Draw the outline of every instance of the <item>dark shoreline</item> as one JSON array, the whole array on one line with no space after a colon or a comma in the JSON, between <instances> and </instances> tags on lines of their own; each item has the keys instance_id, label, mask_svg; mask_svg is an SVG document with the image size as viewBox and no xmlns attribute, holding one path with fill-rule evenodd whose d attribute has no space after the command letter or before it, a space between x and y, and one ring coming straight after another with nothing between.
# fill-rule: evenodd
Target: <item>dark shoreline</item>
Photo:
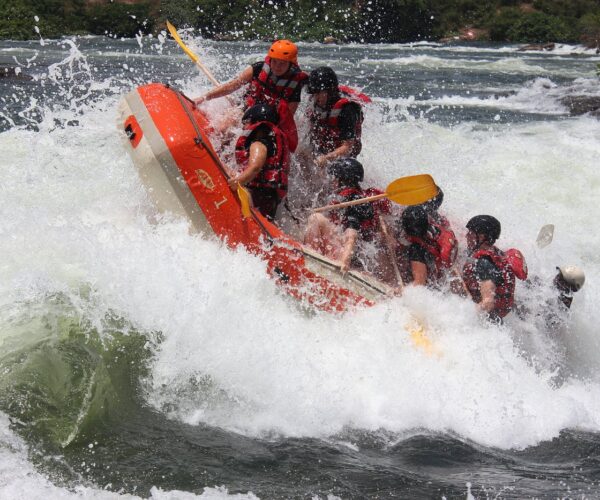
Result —
<instances>
[{"instance_id":1,"label":"dark shoreline","mask_svg":"<svg viewBox=\"0 0 600 500\"><path fill-rule=\"evenodd\" d=\"M281 38L311 42L405 43L412 41L484 41L526 44L580 43L592 48L600 48L600 5L586 0L574 0L570 6L558 0L534 0L528 3L509 0L481 0L475 3L464 0L458 0L451 5L442 0L406 0L400 3L393 0L329 0L325 3L302 0L291 2L285 0L257 1L230 0L225 7L217 0L168 0L49 0L41 4L32 0L14 0L7 9L6 17L0 20L0 39L29 40L40 37L51 39L71 35L107 35L131 37L162 32L167 18L178 27L193 27L205 38L228 41L271 40Z\"/></svg>"}]
</instances>

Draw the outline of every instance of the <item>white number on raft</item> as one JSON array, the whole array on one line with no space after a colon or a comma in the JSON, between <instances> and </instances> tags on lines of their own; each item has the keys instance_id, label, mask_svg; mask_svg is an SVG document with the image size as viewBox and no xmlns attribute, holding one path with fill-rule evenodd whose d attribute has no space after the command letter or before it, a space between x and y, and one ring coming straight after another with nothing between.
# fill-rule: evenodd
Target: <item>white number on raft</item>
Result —
<instances>
[{"instance_id":1,"label":"white number on raft","mask_svg":"<svg viewBox=\"0 0 600 500\"><path fill-rule=\"evenodd\" d=\"M222 200L218 202L215 201L214 203L216 208L219 209L221 208L219 207L227 201L227 198L224 196Z\"/></svg>"}]
</instances>

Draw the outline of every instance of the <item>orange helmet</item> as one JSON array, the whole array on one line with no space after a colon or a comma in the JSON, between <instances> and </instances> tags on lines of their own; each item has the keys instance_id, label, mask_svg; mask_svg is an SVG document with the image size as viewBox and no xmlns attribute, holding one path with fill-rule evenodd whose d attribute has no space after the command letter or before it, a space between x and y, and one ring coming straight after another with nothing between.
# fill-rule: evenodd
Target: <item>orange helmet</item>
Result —
<instances>
[{"instance_id":1,"label":"orange helmet","mask_svg":"<svg viewBox=\"0 0 600 500\"><path fill-rule=\"evenodd\" d=\"M279 59L287 61L296 65L298 64L297 59L298 50L296 45L292 42L288 40L278 40L273 43L268 52L268 56L272 58Z\"/></svg>"}]
</instances>

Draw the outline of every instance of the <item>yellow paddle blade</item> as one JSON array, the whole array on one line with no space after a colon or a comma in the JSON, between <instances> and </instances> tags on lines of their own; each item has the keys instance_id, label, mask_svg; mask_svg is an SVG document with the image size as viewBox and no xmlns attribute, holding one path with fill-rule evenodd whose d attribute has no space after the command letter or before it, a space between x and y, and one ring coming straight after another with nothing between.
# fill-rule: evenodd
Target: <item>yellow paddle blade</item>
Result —
<instances>
[{"instance_id":1,"label":"yellow paddle blade","mask_svg":"<svg viewBox=\"0 0 600 500\"><path fill-rule=\"evenodd\" d=\"M198 58L185 44L181 39L175 27L167 20L166 23L168 29L171 35L174 39L179 45L186 54L196 63L198 63Z\"/></svg>"},{"instance_id":2,"label":"yellow paddle blade","mask_svg":"<svg viewBox=\"0 0 600 500\"><path fill-rule=\"evenodd\" d=\"M438 348L434 344L428 335L425 328L421 322L413 317L411 323L405 327L409 334L412 343L414 347L420 349L425 352L428 356L435 355L439 357L441 354Z\"/></svg>"},{"instance_id":3,"label":"yellow paddle blade","mask_svg":"<svg viewBox=\"0 0 600 500\"><path fill-rule=\"evenodd\" d=\"M251 213L250 196L247 190L243 186L238 186L237 192L241 205L241 209L243 218L247 218L251 217Z\"/></svg>"},{"instance_id":4,"label":"yellow paddle blade","mask_svg":"<svg viewBox=\"0 0 600 500\"><path fill-rule=\"evenodd\" d=\"M414 346L422 349L428 354L432 354L432 344L430 339L426 335L424 331L423 327L419 327L410 329L410 337L412 342Z\"/></svg>"},{"instance_id":5,"label":"yellow paddle blade","mask_svg":"<svg viewBox=\"0 0 600 500\"><path fill-rule=\"evenodd\" d=\"M438 189L432 177L428 174L417 175L404 177L395 180L387 186L385 194L391 200L402 205L417 205L425 202L435 197L438 193Z\"/></svg>"}]
</instances>

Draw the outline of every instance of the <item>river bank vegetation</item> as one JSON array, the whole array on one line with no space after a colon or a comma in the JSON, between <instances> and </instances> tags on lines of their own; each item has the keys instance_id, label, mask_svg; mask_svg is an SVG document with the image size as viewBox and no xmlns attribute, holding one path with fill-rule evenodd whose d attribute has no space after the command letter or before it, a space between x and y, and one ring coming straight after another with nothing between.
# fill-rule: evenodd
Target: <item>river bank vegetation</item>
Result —
<instances>
[{"instance_id":1,"label":"river bank vegetation","mask_svg":"<svg viewBox=\"0 0 600 500\"><path fill-rule=\"evenodd\" d=\"M540 43L557 42L584 43L591 47L600 47L600 3L596 0L534 0L526 3L512 0L183 0L1 0L5 14L0 21L0 38L9 39L53 38L73 34L92 34L130 37L139 34L156 33L164 28L164 20L169 19L178 27L194 27L205 37L220 39L271 39L279 37L310 41L337 40L344 42L398 42L445 39L482 40L524 43Z\"/></svg>"}]
</instances>

